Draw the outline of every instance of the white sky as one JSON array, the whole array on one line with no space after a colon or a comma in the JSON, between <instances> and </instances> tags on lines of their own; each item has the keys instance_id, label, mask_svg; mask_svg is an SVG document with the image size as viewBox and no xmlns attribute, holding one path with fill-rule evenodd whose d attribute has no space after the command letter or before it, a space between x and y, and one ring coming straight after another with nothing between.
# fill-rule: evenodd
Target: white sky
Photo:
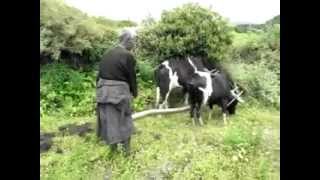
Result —
<instances>
[{"instance_id":1,"label":"white sky","mask_svg":"<svg viewBox=\"0 0 320 180\"><path fill-rule=\"evenodd\" d=\"M140 23L148 14L159 20L162 10L168 10L189 2L198 2L200 5L208 7L212 6L212 10L217 12L224 17L229 19L230 23L263 23L268 20L277 15L280 14L280 0L65 0L66 3L75 7L85 12L89 15L96 16L102 16L116 20L131 20Z\"/></svg>"}]
</instances>

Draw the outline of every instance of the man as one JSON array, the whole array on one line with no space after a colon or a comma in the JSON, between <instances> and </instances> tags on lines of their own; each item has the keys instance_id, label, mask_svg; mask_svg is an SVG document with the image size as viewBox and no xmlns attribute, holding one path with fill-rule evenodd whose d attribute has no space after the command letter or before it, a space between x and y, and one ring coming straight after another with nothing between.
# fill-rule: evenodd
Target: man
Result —
<instances>
[{"instance_id":1,"label":"man","mask_svg":"<svg viewBox=\"0 0 320 180\"><path fill-rule=\"evenodd\" d=\"M97 78L97 136L102 138L106 143L110 145L112 151L116 150L118 144L122 144L126 153L129 154L130 150L130 138L133 131L133 121L131 115L131 109L130 104L133 97L137 97L137 88L135 66L136 62L131 52L134 46L134 35L128 31L124 31L120 36L120 44L105 54L102 59L99 66L99 72Z\"/></svg>"}]
</instances>

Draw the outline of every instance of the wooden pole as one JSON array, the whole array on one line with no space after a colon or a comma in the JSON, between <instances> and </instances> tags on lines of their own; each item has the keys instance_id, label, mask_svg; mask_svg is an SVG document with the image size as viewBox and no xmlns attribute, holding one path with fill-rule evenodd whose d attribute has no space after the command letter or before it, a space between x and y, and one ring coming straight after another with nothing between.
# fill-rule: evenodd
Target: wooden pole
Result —
<instances>
[{"instance_id":1,"label":"wooden pole","mask_svg":"<svg viewBox=\"0 0 320 180\"><path fill-rule=\"evenodd\" d=\"M134 120L145 117L150 115L163 114L174 113L186 111L186 110L190 109L190 106L186 106L184 107L177 108L161 109L153 109L140 112L134 113L132 116L132 117Z\"/></svg>"}]
</instances>

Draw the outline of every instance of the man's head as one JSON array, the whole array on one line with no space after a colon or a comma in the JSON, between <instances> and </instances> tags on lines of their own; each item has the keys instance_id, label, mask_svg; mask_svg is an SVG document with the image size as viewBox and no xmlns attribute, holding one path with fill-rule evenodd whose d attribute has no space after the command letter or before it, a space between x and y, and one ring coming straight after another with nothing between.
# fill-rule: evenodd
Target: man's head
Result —
<instances>
[{"instance_id":1,"label":"man's head","mask_svg":"<svg viewBox=\"0 0 320 180\"><path fill-rule=\"evenodd\" d=\"M120 46L121 45L125 48L130 51L132 48L133 50L135 39L135 35L131 32L128 30L124 30L121 34L119 38L120 42Z\"/></svg>"}]
</instances>

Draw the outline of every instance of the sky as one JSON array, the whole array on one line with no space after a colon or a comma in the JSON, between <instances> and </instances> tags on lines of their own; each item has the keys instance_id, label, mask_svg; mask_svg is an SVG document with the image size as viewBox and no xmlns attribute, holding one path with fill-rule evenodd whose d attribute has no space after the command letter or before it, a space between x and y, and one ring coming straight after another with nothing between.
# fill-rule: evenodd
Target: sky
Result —
<instances>
[{"instance_id":1,"label":"sky","mask_svg":"<svg viewBox=\"0 0 320 180\"><path fill-rule=\"evenodd\" d=\"M103 16L110 19L119 20L131 20L139 23L149 15L157 20L160 18L162 10L169 10L186 3L191 2L198 3L203 6L212 8L212 10L218 13L222 16L226 18L232 23L238 24L239 23L254 23L256 24L263 23L275 16L280 14L280 0L65 0L66 3L83 11L92 16Z\"/></svg>"}]
</instances>

